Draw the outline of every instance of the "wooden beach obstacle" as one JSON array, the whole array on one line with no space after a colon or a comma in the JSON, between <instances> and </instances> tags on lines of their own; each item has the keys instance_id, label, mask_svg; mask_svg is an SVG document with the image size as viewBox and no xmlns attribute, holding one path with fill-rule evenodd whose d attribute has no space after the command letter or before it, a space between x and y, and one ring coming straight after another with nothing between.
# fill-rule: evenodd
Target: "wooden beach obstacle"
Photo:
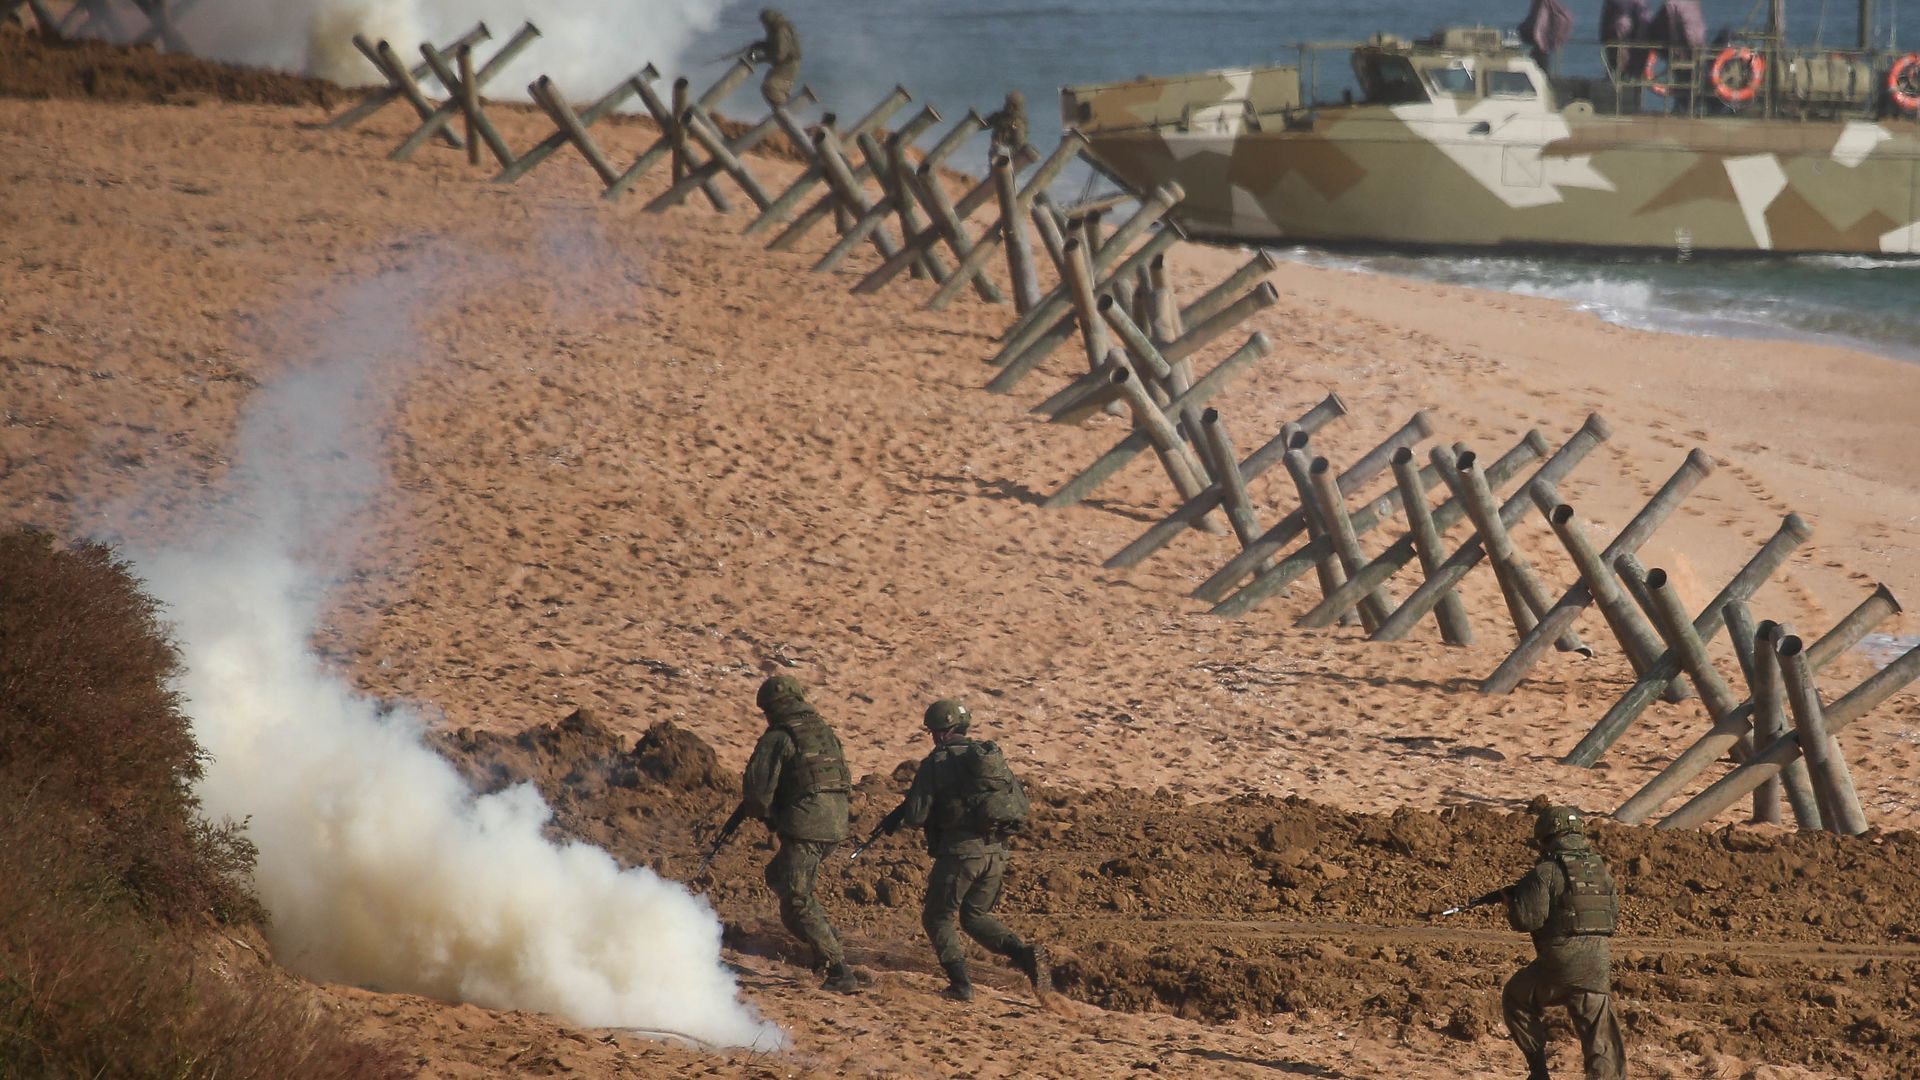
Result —
<instances>
[{"instance_id":1,"label":"wooden beach obstacle","mask_svg":"<svg viewBox=\"0 0 1920 1080\"><path fill-rule=\"evenodd\" d=\"M479 106L480 90L541 35L533 23L525 23L463 84L448 54L429 43L421 43L420 51L428 71L448 91L449 97L427 113L418 127L390 152L389 160L407 161L430 139L440 134L456 116L465 116L481 133L491 151L504 167L512 163L513 155ZM383 40L374 44L381 66L390 76L402 82L411 82L408 71L388 42ZM468 96L472 99L472 112L466 110ZM415 86L416 94L408 96L424 101Z\"/></svg>"},{"instance_id":2,"label":"wooden beach obstacle","mask_svg":"<svg viewBox=\"0 0 1920 1080\"><path fill-rule=\"evenodd\" d=\"M1647 571L1629 556L1622 556L1620 573L1658 622L1664 639L1678 642L1684 669L1699 690L1712 726L1614 812L1620 820L1637 824L1649 819L1724 755L1731 753L1737 762L1750 762L1790 733L1785 716L1791 708L1797 722L1804 716L1812 729L1826 730L1824 710L1813 687L1814 676L1901 608L1882 584L1809 648L1784 625L1770 620L1756 624L1744 599L1727 600L1722 612L1747 684L1747 698L1738 700L1707 658L1703 642L1687 621L1661 570ZM1751 790L1754 821L1779 821L1783 794L1799 826L1857 832L1858 816L1850 811L1834 819L1831 792L1820 791L1823 784L1850 789L1850 781L1841 783L1845 767L1836 744L1824 739L1812 742L1826 777L1809 776L1814 757L1796 761L1722 803L1713 813ZM1782 643L1790 637L1795 644L1783 650Z\"/></svg>"},{"instance_id":3,"label":"wooden beach obstacle","mask_svg":"<svg viewBox=\"0 0 1920 1080\"><path fill-rule=\"evenodd\" d=\"M432 74L425 60L411 66L394 64L398 55L384 41L377 45L360 34L354 34L351 39L353 45L386 81L386 85L369 89L355 105L330 119L326 126L335 129L353 128L393 101L404 101L413 108L422 122L429 121L437 108L424 94L418 82ZM457 51L490 39L491 33L483 22L440 49L444 53ZM443 141L457 148L462 144L455 134L442 128L435 134Z\"/></svg>"}]
</instances>

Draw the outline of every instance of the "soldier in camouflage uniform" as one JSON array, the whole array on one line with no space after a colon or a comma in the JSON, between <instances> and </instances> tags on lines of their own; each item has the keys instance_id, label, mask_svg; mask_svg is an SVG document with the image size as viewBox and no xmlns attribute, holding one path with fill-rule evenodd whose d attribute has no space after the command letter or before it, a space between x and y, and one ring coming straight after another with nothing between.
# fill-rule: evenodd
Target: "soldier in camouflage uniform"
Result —
<instances>
[{"instance_id":1,"label":"soldier in camouflage uniform","mask_svg":"<svg viewBox=\"0 0 1920 1080\"><path fill-rule=\"evenodd\" d=\"M1008 91L1002 107L983 119L990 133L991 145L994 153L1004 153L1017 159L1028 143L1028 121L1023 93L1017 89Z\"/></svg>"},{"instance_id":2,"label":"soldier in camouflage uniform","mask_svg":"<svg viewBox=\"0 0 1920 1080\"><path fill-rule=\"evenodd\" d=\"M1530 872L1506 891L1510 925L1533 936L1537 959L1517 972L1504 987L1503 1008L1506 1025L1529 1066L1528 1080L1548 1080L1545 1009L1564 1005L1581 1042L1587 1080L1620 1080L1626 1075L1623 1037L1612 1010L1610 992L1610 938L1615 928L1619 908L1615 886L1604 860L1590 847L1579 810L1555 805L1540 812L1534 831L1534 842L1542 856Z\"/></svg>"},{"instance_id":3,"label":"soldier in camouflage uniform","mask_svg":"<svg viewBox=\"0 0 1920 1080\"><path fill-rule=\"evenodd\" d=\"M748 815L766 823L780 838L780 848L765 870L765 881L779 900L781 920L790 932L812 948L816 962L826 967L825 989L852 993L859 985L845 962L842 948L814 894L819 867L848 832L851 779L837 736L806 700L800 683L789 675L765 679L755 701L767 718L767 727L757 743L744 772L742 804Z\"/></svg>"},{"instance_id":4,"label":"soldier in camouflage uniform","mask_svg":"<svg viewBox=\"0 0 1920 1080\"><path fill-rule=\"evenodd\" d=\"M787 104L795 85L801 59L801 51L796 31L785 15L776 8L764 8L759 17L766 34L765 38L748 46L744 51L745 58L754 63L767 63L771 67L762 84L762 94L770 105L781 106Z\"/></svg>"},{"instance_id":5,"label":"soldier in camouflage uniform","mask_svg":"<svg viewBox=\"0 0 1920 1080\"><path fill-rule=\"evenodd\" d=\"M924 827L929 852L934 856L923 906L922 924L950 981L942 996L968 1002L973 996L964 949L953 922L957 913L961 930L987 949L1014 962L1041 995L1052 991L1045 946L1028 944L991 915L1001 893L1007 862L1006 835L981 832L966 808L973 791L975 770L965 757L983 750L999 761L998 747L967 738L970 714L961 702L944 698L927 708L923 721L935 745L920 765L904 802L880 825L887 833L902 827Z\"/></svg>"}]
</instances>

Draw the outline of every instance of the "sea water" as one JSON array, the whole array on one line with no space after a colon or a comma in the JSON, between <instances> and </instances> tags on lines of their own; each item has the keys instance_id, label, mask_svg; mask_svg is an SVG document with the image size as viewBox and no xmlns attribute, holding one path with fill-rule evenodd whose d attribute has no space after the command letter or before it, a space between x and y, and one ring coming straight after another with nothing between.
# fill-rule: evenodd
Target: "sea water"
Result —
<instances>
[{"instance_id":1,"label":"sea water","mask_svg":"<svg viewBox=\"0 0 1920 1080\"><path fill-rule=\"evenodd\" d=\"M802 80L845 120L856 118L897 82L941 111L947 125L973 107L986 115L1015 87L1025 92L1035 145L1051 146L1061 86L1293 60L1295 43L1355 41L1380 31L1414 38L1444 26L1515 26L1527 10L1524 0L1473 3L1461 0L1144 0L779 0L803 40ZM1920 361L1920 260L1820 256L1743 260L1467 255L1348 255L1287 247L1285 257L1344 268L1411 276L1557 298L1619 323L1686 333L1831 341ZM1845 48L1856 42L1855 3L1789 0L1790 39ZM717 57L759 37L759 3L734 2L687 54L697 62ZM1920 49L1920 0L1879 0L1875 36L1879 43ZM1747 0L1705 0L1709 32L1764 20L1765 5ZM1599 74L1597 48L1575 43L1557 61L1563 74ZM1575 16L1575 38L1591 41L1597 34L1600 0L1565 0ZM1063 177L1061 194L1069 198L1106 186L1081 168ZM979 138L954 164L978 171L986 140ZM690 71L698 86L723 68L713 63ZM749 89L732 103L744 114L755 111L756 99ZM1338 95L1337 71L1321 80L1322 95Z\"/></svg>"}]
</instances>

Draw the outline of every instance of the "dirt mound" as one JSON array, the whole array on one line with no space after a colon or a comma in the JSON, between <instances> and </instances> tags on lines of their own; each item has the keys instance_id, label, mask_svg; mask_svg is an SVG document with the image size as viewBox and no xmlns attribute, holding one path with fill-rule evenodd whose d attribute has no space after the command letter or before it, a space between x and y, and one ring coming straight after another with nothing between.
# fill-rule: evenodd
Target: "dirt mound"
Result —
<instances>
[{"instance_id":1,"label":"dirt mound","mask_svg":"<svg viewBox=\"0 0 1920 1080\"><path fill-rule=\"evenodd\" d=\"M0 95L33 99L82 98L110 101L192 105L207 100L269 105L317 105L328 109L348 93L329 81L218 63L183 54L165 54L149 48L129 48L95 41L51 42L15 29L0 30Z\"/></svg>"},{"instance_id":2,"label":"dirt mound","mask_svg":"<svg viewBox=\"0 0 1920 1080\"><path fill-rule=\"evenodd\" d=\"M1122 789L1088 794L1036 789L1034 823L1017 845L1001 913L1057 947L1062 990L1106 1008L1154 1011L1219 1022L1284 1013L1329 1013L1403 1032L1417 1029L1469 1040L1500 1032L1499 987L1530 950L1493 907L1440 920L1438 911L1511 881L1531 863L1531 812L1474 808L1363 815L1296 798L1249 797L1192 806L1165 794ZM1729 828L1713 833L1667 832L1595 821L1590 831L1625 892L1614 976L1629 1039L1806 1064L1864 1078L1920 1075L1920 924L1901 899L1920 893L1920 835L1905 831L1854 838ZM532 779L556 806L556 829L603 845L624 861L685 879L735 796L702 740L663 721L629 750L588 714L579 714L517 737L454 735L446 749L490 785ZM838 855L822 873L821 892L856 961L881 968L931 967L917 918L928 862L914 835L885 838L855 864ZM803 963L795 944L780 930L760 875L772 841L751 823L722 854L705 886L735 948ZM856 839L899 802L913 771L905 764L864 778L853 793ZM985 964L985 979L1014 977Z\"/></svg>"}]
</instances>

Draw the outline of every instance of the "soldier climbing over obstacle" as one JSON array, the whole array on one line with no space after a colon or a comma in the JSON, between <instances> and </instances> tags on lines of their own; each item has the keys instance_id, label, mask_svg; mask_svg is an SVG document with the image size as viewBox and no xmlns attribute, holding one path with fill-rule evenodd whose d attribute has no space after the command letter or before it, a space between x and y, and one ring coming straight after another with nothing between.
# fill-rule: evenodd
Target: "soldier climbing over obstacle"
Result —
<instances>
[{"instance_id":1,"label":"soldier climbing over obstacle","mask_svg":"<svg viewBox=\"0 0 1920 1080\"><path fill-rule=\"evenodd\" d=\"M1041 996L1051 992L1051 978L1044 946L1027 944L991 915L1001 893L1007 862L1006 836L1024 826L1029 808L1024 790L994 743L969 739L970 712L959 700L941 699L926 709L923 722L935 746L920 764L904 802L877 825L873 837L905 827L924 827L932 863L923 907L922 924L950 981L942 996L966 1002L974 997L963 946L953 924L957 913L961 929L987 949L1014 962Z\"/></svg>"},{"instance_id":2,"label":"soldier climbing over obstacle","mask_svg":"<svg viewBox=\"0 0 1920 1080\"><path fill-rule=\"evenodd\" d=\"M819 868L848 832L851 778L838 737L807 701L801 684L789 675L767 678L757 691L756 702L768 721L744 770L741 813L763 821L780 837L780 848L765 870L765 881L779 900L780 916L787 929L811 948L816 965L825 967L823 988L849 994L859 989L856 977L845 963L842 948L814 894Z\"/></svg>"},{"instance_id":3,"label":"soldier climbing over obstacle","mask_svg":"<svg viewBox=\"0 0 1920 1080\"><path fill-rule=\"evenodd\" d=\"M747 46L739 53L752 63L767 63L770 68L762 83L762 95L771 106L784 106L789 100L797 80L801 54L797 33L788 18L776 8L763 8L758 16L766 34L765 38Z\"/></svg>"},{"instance_id":4,"label":"soldier climbing over obstacle","mask_svg":"<svg viewBox=\"0 0 1920 1080\"><path fill-rule=\"evenodd\" d=\"M985 117L984 121L990 133L991 152L995 154L1005 154L1018 160L1023 150L1028 144L1028 121L1023 93L1016 89L1008 92L1001 108Z\"/></svg>"},{"instance_id":5,"label":"soldier climbing over obstacle","mask_svg":"<svg viewBox=\"0 0 1920 1080\"><path fill-rule=\"evenodd\" d=\"M1526 1058L1529 1080L1548 1080L1545 1009L1564 1005L1582 1045L1587 1080L1620 1080L1626 1075L1623 1038L1612 1009L1610 989L1610 939L1615 929L1619 906L1614 882L1602 857L1590 847L1581 813L1572 807L1550 806L1540 811L1532 839L1541 857L1529 873L1504 891L1510 925L1532 934L1537 958L1514 975L1503 989L1503 1012L1510 1034Z\"/></svg>"}]
</instances>

